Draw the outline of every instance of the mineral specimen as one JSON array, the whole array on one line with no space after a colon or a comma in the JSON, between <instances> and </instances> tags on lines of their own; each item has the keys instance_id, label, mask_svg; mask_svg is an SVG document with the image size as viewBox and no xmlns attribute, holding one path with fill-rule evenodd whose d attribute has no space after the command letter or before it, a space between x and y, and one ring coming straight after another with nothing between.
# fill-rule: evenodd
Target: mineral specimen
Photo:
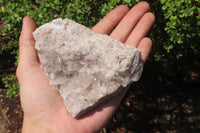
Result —
<instances>
[{"instance_id":1,"label":"mineral specimen","mask_svg":"<svg viewBox=\"0 0 200 133\"><path fill-rule=\"evenodd\" d=\"M54 89L58 90L69 113L74 117L79 117L91 110L96 106L117 95L120 94L127 85L139 79L141 75L143 67L140 51L133 46L126 45L116 40L112 39L108 35L97 34L88 28L69 19L64 19L58 18L37 28L33 33L34 39L36 40L35 47L38 52L39 59L41 63L41 68L44 68L46 75Z\"/></svg>"}]
</instances>

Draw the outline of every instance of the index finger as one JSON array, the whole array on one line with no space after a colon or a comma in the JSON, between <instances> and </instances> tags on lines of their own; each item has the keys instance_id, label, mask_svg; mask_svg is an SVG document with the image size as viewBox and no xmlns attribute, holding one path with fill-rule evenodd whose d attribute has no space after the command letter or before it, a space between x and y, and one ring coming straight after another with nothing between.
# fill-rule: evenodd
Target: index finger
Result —
<instances>
[{"instance_id":1,"label":"index finger","mask_svg":"<svg viewBox=\"0 0 200 133\"><path fill-rule=\"evenodd\" d=\"M122 20L124 16L128 13L129 9L128 7L124 5L121 5L117 7L110 12L98 23L92 28L92 30L98 33L103 34L109 34L118 23Z\"/></svg>"}]
</instances>

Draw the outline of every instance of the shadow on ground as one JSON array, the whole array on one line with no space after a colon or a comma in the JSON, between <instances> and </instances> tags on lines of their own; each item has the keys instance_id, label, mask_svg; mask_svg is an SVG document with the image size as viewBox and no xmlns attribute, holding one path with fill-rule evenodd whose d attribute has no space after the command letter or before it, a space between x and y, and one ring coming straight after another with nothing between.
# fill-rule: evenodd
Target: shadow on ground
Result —
<instances>
[{"instance_id":1,"label":"shadow on ground","mask_svg":"<svg viewBox=\"0 0 200 133\"><path fill-rule=\"evenodd\" d=\"M140 81L132 85L118 110L107 127L105 132L117 132L124 133L122 132L135 133L164 133L199 133L200 131L200 74L198 69L199 63L194 68L192 67L186 71L183 71L179 73L174 69L174 73L170 70L171 74L164 73L163 65L157 64L146 64L144 70L143 75Z\"/></svg>"},{"instance_id":2,"label":"shadow on ground","mask_svg":"<svg viewBox=\"0 0 200 133\"><path fill-rule=\"evenodd\" d=\"M168 61L164 61L160 63L153 62L145 64L144 72L139 82L133 84L129 89L119 108L108 125L102 132L107 133L175 133L200 133L200 69L200 62L198 62L200 59L195 59L192 63L183 64L185 63L178 64L180 63L173 64L169 67L167 66ZM4 132L4 131L20 133L22 124L22 110L20 104L19 96L14 98L9 99L5 97L6 93L6 89L0 89L0 103L1 107L0 118L0 128L1 128L0 132ZM15 73L12 69L8 69L8 71L6 67L6 71L1 70L0 74L1 78L9 73ZM4 85L0 83L1 87ZM188 67L184 68L184 65ZM1 125L3 121L4 125Z\"/></svg>"}]
</instances>

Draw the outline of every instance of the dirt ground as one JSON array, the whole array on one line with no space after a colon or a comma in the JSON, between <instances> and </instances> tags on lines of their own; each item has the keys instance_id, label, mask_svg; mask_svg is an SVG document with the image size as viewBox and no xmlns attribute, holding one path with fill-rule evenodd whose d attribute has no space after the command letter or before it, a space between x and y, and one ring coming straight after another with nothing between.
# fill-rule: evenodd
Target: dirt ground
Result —
<instances>
[{"instance_id":1,"label":"dirt ground","mask_svg":"<svg viewBox=\"0 0 200 133\"><path fill-rule=\"evenodd\" d=\"M6 93L6 90L4 89L0 89L0 133L21 133L22 117L23 116L22 111L20 104L19 96L12 98L7 98L5 97Z\"/></svg>"},{"instance_id":2,"label":"dirt ground","mask_svg":"<svg viewBox=\"0 0 200 133\"><path fill-rule=\"evenodd\" d=\"M106 128L101 131L101 133L163 133L199 133L200 131L200 75L198 67L192 68L183 74L182 76L175 72L175 76L169 74L165 74L161 71L164 69L158 65L151 65L153 66L147 64L144 70L143 75L139 82L133 84L130 88L122 102L119 108ZM6 89L0 89L0 133L20 133L21 131L23 113L20 104L19 96L12 98L6 98Z\"/></svg>"}]
</instances>

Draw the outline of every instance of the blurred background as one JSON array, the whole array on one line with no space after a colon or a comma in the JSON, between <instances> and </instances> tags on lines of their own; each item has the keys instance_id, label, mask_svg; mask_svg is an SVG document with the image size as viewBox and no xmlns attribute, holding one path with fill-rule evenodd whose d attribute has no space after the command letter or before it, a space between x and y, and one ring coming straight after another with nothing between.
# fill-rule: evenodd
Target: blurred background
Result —
<instances>
[{"instance_id":1,"label":"blurred background","mask_svg":"<svg viewBox=\"0 0 200 133\"><path fill-rule=\"evenodd\" d=\"M153 48L144 68L143 74L139 82L133 84L123 100L119 108L106 128L101 131L103 133L178 133L200 133L200 0L147 0L151 7L150 11L154 13L156 17L156 21L148 35L153 40ZM39 26L54 19L59 17L72 19L91 28L99 21L110 11L119 5L123 4L132 7L141 0L53 0L0 0L0 63L0 133L10 132L17 133L21 131L22 117L22 110L20 106L19 95L19 86L15 74L16 67L18 63L18 39L20 34L22 23L23 16L29 16L33 18Z\"/></svg>"}]
</instances>

